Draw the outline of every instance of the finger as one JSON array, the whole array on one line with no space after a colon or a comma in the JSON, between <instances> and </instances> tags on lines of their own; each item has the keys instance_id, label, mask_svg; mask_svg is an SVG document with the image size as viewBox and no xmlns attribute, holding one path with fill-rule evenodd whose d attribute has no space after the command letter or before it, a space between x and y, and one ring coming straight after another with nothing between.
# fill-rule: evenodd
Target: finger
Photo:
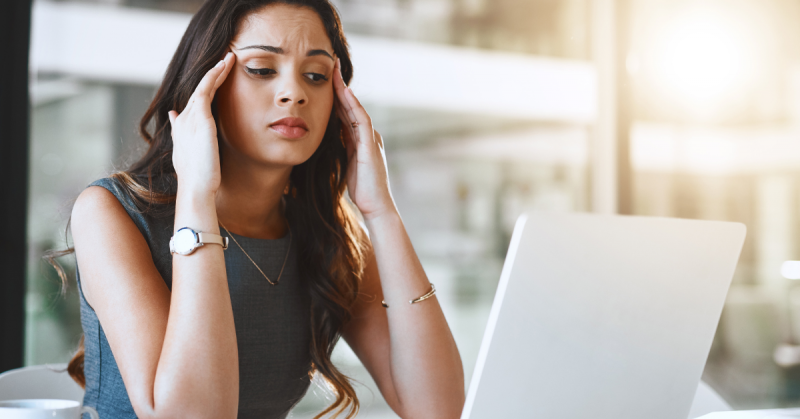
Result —
<instances>
[{"instance_id":1,"label":"finger","mask_svg":"<svg viewBox=\"0 0 800 419\"><path fill-rule=\"evenodd\" d=\"M334 103L336 113L342 124L344 128L350 130L352 127L352 122L354 122L349 116L342 105L339 103Z\"/></svg>"},{"instance_id":2,"label":"finger","mask_svg":"<svg viewBox=\"0 0 800 419\"><path fill-rule=\"evenodd\" d=\"M343 89L346 85L343 80L341 73L341 67L340 60L338 57L335 65L333 78L333 82L334 88L338 94L343 94Z\"/></svg>"},{"instance_id":3,"label":"finger","mask_svg":"<svg viewBox=\"0 0 800 419\"><path fill-rule=\"evenodd\" d=\"M353 121L351 121L349 116L346 112L342 105L339 103L335 103L335 110L342 124L347 127L351 127Z\"/></svg>"},{"instance_id":4,"label":"finger","mask_svg":"<svg viewBox=\"0 0 800 419\"><path fill-rule=\"evenodd\" d=\"M224 64L224 68L217 77L211 92L210 93L210 98L213 98L216 92L219 87L226 79L232 68L236 60L235 56L232 52L228 52L222 61Z\"/></svg>"},{"instance_id":5,"label":"finger","mask_svg":"<svg viewBox=\"0 0 800 419\"><path fill-rule=\"evenodd\" d=\"M355 109L360 107L363 108L358 100L355 95L350 86L344 86L343 91L343 98L345 103L345 107L349 109ZM341 71L339 74L341 79ZM342 81L342 85L344 85L343 80Z\"/></svg>"},{"instance_id":6,"label":"finger","mask_svg":"<svg viewBox=\"0 0 800 419\"><path fill-rule=\"evenodd\" d=\"M337 67L334 78L334 84L336 88L339 101L343 106L351 121L358 122L359 125L371 122L366 111L355 96L350 87L345 85L341 73L340 60L337 58Z\"/></svg>"},{"instance_id":7,"label":"finger","mask_svg":"<svg viewBox=\"0 0 800 419\"><path fill-rule=\"evenodd\" d=\"M375 139L370 140L369 134L372 127L369 117L363 107L359 110L352 107L349 108L342 106L343 111L346 115L350 122L350 126L354 132L353 137L354 145L361 143L367 144L373 142ZM354 122L357 126L352 126Z\"/></svg>"},{"instance_id":8,"label":"finger","mask_svg":"<svg viewBox=\"0 0 800 419\"><path fill-rule=\"evenodd\" d=\"M225 61L220 60L215 66L206 73L197 86L189 101L191 103L193 99L195 100L201 100L204 98L209 98L216 79L224 69L225 65Z\"/></svg>"},{"instance_id":9,"label":"finger","mask_svg":"<svg viewBox=\"0 0 800 419\"><path fill-rule=\"evenodd\" d=\"M355 122L360 125L361 123L357 117L355 112L345 98L347 93L345 92L343 96L339 97L342 99L339 102L340 108L341 106L342 111L346 116L348 125L352 126L352 123Z\"/></svg>"},{"instance_id":10,"label":"finger","mask_svg":"<svg viewBox=\"0 0 800 419\"><path fill-rule=\"evenodd\" d=\"M340 103L347 109L350 106L346 99L346 94L345 90L347 89L346 83L345 85L341 72L340 61L341 60L337 59L337 66L334 77L334 85L337 93L337 97Z\"/></svg>"},{"instance_id":11,"label":"finger","mask_svg":"<svg viewBox=\"0 0 800 419\"><path fill-rule=\"evenodd\" d=\"M383 148L384 144L382 138L382 136L376 131L378 130L373 129L373 136L376 142L380 148Z\"/></svg>"},{"instance_id":12,"label":"finger","mask_svg":"<svg viewBox=\"0 0 800 419\"><path fill-rule=\"evenodd\" d=\"M348 114L346 110L341 106L337 106L337 113L339 117L343 122L343 123L348 125L343 129L347 130L349 138L347 140L349 145L355 149L358 145L361 142L362 138L366 138L366 135L359 132L358 126L354 127L353 122L359 123L352 118L352 113Z\"/></svg>"},{"instance_id":13,"label":"finger","mask_svg":"<svg viewBox=\"0 0 800 419\"><path fill-rule=\"evenodd\" d=\"M364 124L368 123L371 124L369 116L364 107L362 106L350 87L346 87L346 98L349 103L349 109L353 115L354 119L360 124Z\"/></svg>"},{"instance_id":14,"label":"finger","mask_svg":"<svg viewBox=\"0 0 800 419\"><path fill-rule=\"evenodd\" d=\"M349 150L355 148L358 142L358 134L355 128L353 128L341 106L337 106L336 109L337 115L342 123L343 138L345 147Z\"/></svg>"}]
</instances>

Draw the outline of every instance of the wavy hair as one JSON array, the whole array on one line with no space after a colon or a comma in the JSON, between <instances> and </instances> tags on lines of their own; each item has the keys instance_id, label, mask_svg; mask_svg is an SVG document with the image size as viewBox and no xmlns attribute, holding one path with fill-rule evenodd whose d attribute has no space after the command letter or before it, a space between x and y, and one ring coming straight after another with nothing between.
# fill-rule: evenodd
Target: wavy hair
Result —
<instances>
[{"instance_id":1,"label":"wavy hair","mask_svg":"<svg viewBox=\"0 0 800 419\"><path fill-rule=\"evenodd\" d=\"M305 282L311 303L311 345L308 349L312 362L310 374L320 374L336 398L316 419L332 412L336 417L344 413L348 419L354 417L359 409L359 402L348 377L338 370L331 361L331 354L344 326L351 318L351 309L357 298L369 243L345 195L348 161L341 130L341 123L332 108L329 122L320 145L308 160L292 168L288 193L284 197L286 205L286 216L297 242L299 275ZM172 162L171 126L167 115L170 110L182 111L202 77L222 58L244 17L270 4L278 3L311 8L320 16L335 53L340 59L343 79L349 84L353 71L346 40L336 8L328 0L207 0L193 17L168 67L161 85L139 124L140 135L150 145L143 157L128 169L111 175L137 203L137 211L160 217L174 209L175 195L161 180L173 185L178 182ZM83 367L84 347L82 337L78 349L68 366L68 371L75 381L85 387ZM55 258L74 252L72 247L65 250L51 251L43 256L56 268L65 288L67 276ZM214 101L211 110L219 127L219 122Z\"/></svg>"}]
</instances>

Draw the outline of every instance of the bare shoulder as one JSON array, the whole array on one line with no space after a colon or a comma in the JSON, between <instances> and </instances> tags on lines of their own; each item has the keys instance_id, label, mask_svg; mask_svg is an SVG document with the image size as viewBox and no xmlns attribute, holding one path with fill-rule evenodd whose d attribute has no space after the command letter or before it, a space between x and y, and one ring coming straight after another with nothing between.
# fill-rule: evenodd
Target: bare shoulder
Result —
<instances>
[{"instance_id":1,"label":"bare shoulder","mask_svg":"<svg viewBox=\"0 0 800 419\"><path fill-rule=\"evenodd\" d=\"M72 210L71 229L76 256L81 276L82 288L88 302L97 309L96 305L102 296L106 295L105 288L110 286L117 290L128 285L121 283L136 277L140 281L153 282L155 286L163 282L157 274L147 242L119 200L108 190L99 186L89 186L79 195Z\"/></svg>"},{"instance_id":2,"label":"bare shoulder","mask_svg":"<svg viewBox=\"0 0 800 419\"><path fill-rule=\"evenodd\" d=\"M82 230L104 222L112 221L117 218L129 218L126 211L116 197L108 190L100 186L90 186L81 192L76 201L73 207L72 214L71 228L73 232Z\"/></svg>"},{"instance_id":3,"label":"bare shoulder","mask_svg":"<svg viewBox=\"0 0 800 419\"><path fill-rule=\"evenodd\" d=\"M144 238L126 210L114 194L104 187L98 186L90 186L81 192L72 209L70 228L77 247L87 247L84 245L99 244L96 240L106 237L124 241L144 241ZM83 240L90 237L92 241Z\"/></svg>"}]
</instances>

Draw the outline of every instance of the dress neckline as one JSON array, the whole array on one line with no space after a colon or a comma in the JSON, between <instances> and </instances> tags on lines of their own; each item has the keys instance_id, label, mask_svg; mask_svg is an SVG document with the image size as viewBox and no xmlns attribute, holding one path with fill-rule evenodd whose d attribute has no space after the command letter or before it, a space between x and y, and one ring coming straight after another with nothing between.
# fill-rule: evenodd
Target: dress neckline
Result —
<instances>
[{"instance_id":1,"label":"dress neckline","mask_svg":"<svg viewBox=\"0 0 800 419\"><path fill-rule=\"evenodd\" d=\"M280 244L289 240L289 231L287 227L286 233L281 237L276 239L268 239L256 238L240 235L232 232L220 226L223 237L225 237L224 233L234 236L237 240L242 241L254 243L271 243Z\"/></svg>"}]
</instances>

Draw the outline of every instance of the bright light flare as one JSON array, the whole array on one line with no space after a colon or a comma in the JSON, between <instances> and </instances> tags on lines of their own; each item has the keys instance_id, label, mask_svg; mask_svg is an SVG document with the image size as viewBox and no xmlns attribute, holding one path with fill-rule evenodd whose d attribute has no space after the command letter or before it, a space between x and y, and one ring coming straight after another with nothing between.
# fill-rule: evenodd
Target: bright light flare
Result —
<instances>
[{"instance_id":1,"label":"bright light flare","mask_svg":"<svg viewBox=\"0 0 800 419\"><path fill-rule=\"evenodd\" d=\"M800 279L800 261L784 261L781 267L781 275L787 279L796 280Z\"/></svg>"},{"instance_id":2,"label":"bright light flare","mask_svg":"<svg viewBox=\"0 0 800 419\"><path fill-rule=\"evenodd\" d=\"M720 103L728 94L737 89L741 89L751 77L750 64L753 58L747 48L749 41L741 29L731 19L727 19L718 13L706 13L694 12L676 20L666 28L656 47L657 54L655 72L658 83L667 94L694 107L703 108Z\"/></svg>"}]
</instances>

